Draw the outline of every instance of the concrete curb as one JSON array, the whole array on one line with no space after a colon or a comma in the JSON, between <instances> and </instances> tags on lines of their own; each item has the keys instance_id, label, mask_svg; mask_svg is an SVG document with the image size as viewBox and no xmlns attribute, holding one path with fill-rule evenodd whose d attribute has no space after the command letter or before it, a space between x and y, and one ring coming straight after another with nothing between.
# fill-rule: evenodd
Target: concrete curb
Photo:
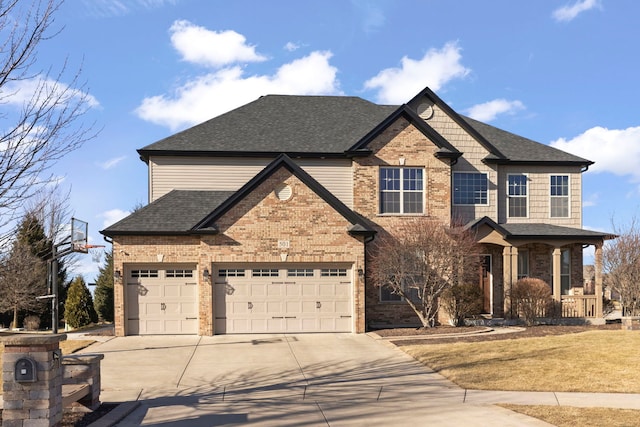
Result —
<instances>
[{"instance_id":1,"label":"concrete curb","mask_svg":"<svg viewBox=\"0 0 640 427\"><path fill-rule=\"evenodd\" d=\"M442 333L429 335L429 334L406 335L390 336L383 337L375 332L367 332L366 334L377 340L391 341L414 340L424 340L461 337L485 334L504 334L521 332L525 330L525 328L519 327L509 327L499 328L487 327L480 330L470 332L450 333L452 334Z\"/></svg>"},{"instance_id":2,"label":"concrete curb","mask_svg":"<svg viewBox=\"0 0 640 427\"><path fill-rule=\"evenodd\" d=\"M127 416L140 406L140 401L132 401L130 402L125 402L120 404L102 417L96 421L90 424L89 427L111 427L115 425L121 421Z\"/></svg>"}]
</instances>

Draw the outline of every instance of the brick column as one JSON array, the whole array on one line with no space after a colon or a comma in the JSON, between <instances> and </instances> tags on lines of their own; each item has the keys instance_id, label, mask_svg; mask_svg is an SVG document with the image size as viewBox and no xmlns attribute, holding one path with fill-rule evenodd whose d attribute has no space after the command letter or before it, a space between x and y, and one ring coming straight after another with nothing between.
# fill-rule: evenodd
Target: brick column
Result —
<instances>
[{"instance_id":1,"label":"brick column","mask_svg":"<svg viewBox=\"0 0 640 427\"><path fill-rule=\"evenodd\" d=\"M65 334L47 335L35 335L18 334L0 338L0 342L4 343L4 350L2 367L3 377L3 394L4 406L2 416L2 427L24 427L28 426L39 427L50 427L59 425L62 418L62 381L59 343L67 338ZM20 382L15 379L16 361L26 358L35 361L35 382Z\"/></svg>"}]
</instances>

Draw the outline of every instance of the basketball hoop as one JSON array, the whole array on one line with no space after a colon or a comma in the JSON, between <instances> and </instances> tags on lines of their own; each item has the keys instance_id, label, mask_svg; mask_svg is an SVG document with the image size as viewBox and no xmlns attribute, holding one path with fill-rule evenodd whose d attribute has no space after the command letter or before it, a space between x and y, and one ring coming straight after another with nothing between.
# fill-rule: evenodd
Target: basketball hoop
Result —
<instances>
[{"instance_id":1,"label":"basketball hoop","mask_svg":"<svg viewBox=\"0 0 640 427\"><path fill-rule=\"evenodd\" d=\"M93 262L98 263L101 261L102 256L104 252L105 251L101 249L105 247L105 245L101 245L85 244L87 245L82 245L82 248L78 251L80 252L89 253L91 256Z\"/></svg>"}]
</instances>

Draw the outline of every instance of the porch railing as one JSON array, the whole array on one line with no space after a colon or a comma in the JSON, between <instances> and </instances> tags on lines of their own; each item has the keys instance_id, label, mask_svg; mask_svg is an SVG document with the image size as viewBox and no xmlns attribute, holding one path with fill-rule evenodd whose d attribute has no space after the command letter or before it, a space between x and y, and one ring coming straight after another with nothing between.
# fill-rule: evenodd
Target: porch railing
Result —
<instances>
[{"instance_id":1,"label":"porch railing","mask_svg":"<svg viewBox=\"0 0 640 427\"><path fill-rule=\"evenodd\" d=\"M597 317L596 308L596 295L562 295L561 298L562 313L561 317L565 318L580 317Z\"/></svg>"}]
</instances>

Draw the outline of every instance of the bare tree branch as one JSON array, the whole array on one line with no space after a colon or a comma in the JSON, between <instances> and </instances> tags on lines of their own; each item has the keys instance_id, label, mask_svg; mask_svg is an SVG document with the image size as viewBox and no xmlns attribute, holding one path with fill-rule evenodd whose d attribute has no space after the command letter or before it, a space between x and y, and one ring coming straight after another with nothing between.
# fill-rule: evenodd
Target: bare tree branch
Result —
<instances>
[{"instance_id":1,"label":"bare tree branch","mask_svg":"<svg viewBox=\"0 0 640 427\"><path fill-rule=\"evenodd\" d=\"M56 162L95 136L92 125L85 127L80 120L89 108L96 103L79 81L80 71L72 75L69 83L63 83L67 70L66 60L55 74L51 68L44 70L36 68L38 48L59 31L53 30L54 16L62 0L35 0L30 3L15 0L8 2L0 2L0 34L5 39L0 45L0 102L3 106L3 112L0 116L0 228L6 226L16 218L18 208L42 188L52 182L54 177L47 172Z\"/></svg>"},{"instance_id":2,"label":"bare tree branch","mask_svg":"<svg viewBox=\"0 0 640 427\"><path fill-rule=\"evenodd\" d=\"M455 285L477 280L479 260L479 248L472 234L461 227L450 227L439 221L427 218L417 218L407 221L394 235L388 234L379 236L374 242L369 253L369 277L377 287L386 287L401 297L414 311L424 327L431 327L436 325L439 304L439 299L445 290Z\"/></svg>"},{"instance_id":3,"label":"bare tree branch","mask_svg":"<svg viewBox=\"0 0 640 427\"><path fill-rule=\"evenodd\" d=\"M637 219L634 217L626 227L619 227L613 224L614 232L618 237L604 246L603 255L603 264L609 286L620 295L620 301L624 315L635 316L640 315L640 230Z\"/></svg>"}]
</instances>

